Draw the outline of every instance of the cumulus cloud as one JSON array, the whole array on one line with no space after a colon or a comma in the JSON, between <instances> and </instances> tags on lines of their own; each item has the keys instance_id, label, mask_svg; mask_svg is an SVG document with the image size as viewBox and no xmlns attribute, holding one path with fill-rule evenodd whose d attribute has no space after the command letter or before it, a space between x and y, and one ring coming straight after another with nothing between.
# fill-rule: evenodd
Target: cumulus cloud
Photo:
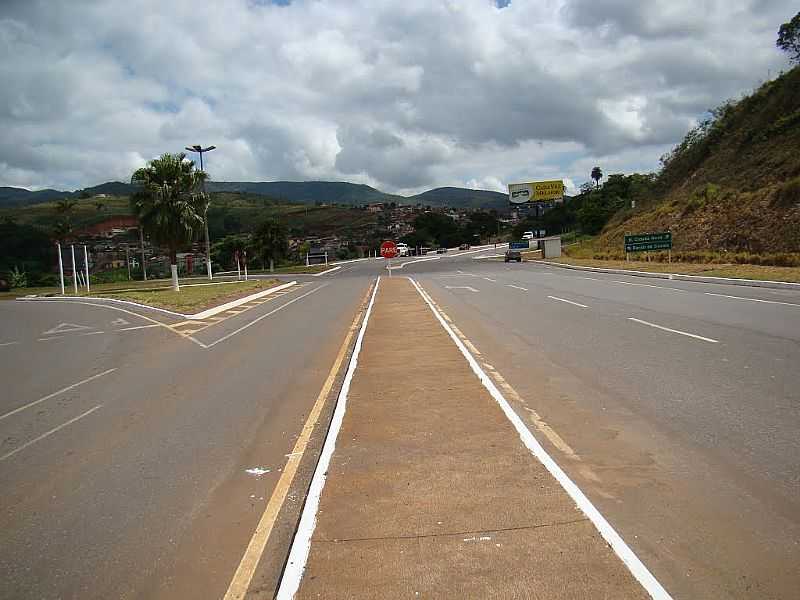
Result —
<instances>
[{"instance_id":1,"label":"cumulus cloud","mask_svg":"<svg viewBox=\"0 0 800 600\"><path fill-rule=\"evenodd\" d=\"M562 177L573 190L597 163L607 172L655 169L658 159L710 107L750 89L787 64L774 47L776 27L795 12L790 0L458 0L281 0L232 0L228 2L75 0L63 4L40 0L5 0L0 7L0 185L74 188L127 177L148 158L195 143L218 145L207 166L217 180L331 179L363 182L391 192L412 193L434 186L452 185L502 190L509 181Z\"/></svg>"}]
</instances>

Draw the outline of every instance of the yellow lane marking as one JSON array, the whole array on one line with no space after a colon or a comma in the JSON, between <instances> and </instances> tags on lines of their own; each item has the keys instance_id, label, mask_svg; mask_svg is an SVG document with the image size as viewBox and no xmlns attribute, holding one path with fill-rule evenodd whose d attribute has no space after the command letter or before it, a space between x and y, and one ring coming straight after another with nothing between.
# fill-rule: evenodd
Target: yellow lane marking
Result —
<instances>
[{"instance_id":1,"label":"yellow lane marking","mask_svg":"<svg viewBox=\"0 0 800 600\"><path fill-rule=\"evenodd\" d=\"M288 459L281 476L273 492L225 595L223 600L240 600L245 597L278 515L288 494L312 433L344 360L351 341L357 329L367 301L373 288L371 285L348 331L334 363L291 453L287 455Z\"/></svg>"}]
</instances>

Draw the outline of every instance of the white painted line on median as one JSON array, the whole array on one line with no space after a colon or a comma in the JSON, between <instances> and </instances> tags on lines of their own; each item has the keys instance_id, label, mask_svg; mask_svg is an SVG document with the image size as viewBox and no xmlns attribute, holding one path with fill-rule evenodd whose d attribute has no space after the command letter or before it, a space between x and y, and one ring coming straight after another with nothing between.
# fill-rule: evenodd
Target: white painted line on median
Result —
<instances>
[{"instance_id":1,"label":"white painted line on median","mask_svg":"<svg viewBox=\"0 0 800 600\"><path fill-rule=\"evenodd\" d=\"M425 291L413 279L409 278L442 326L449 335L466 359L473 371L490 394L497 402L518 433L523 443L559 483L581 510L590 520L601 535L647 592L654 600L671 600L671 596L640 560L622 538L588 498L549 455L513 409L505 398L441 315Z\"/></svg>"},{"instance_id":2,"label":"white painted line on median","mask_svg":"<svg viewBox=\"0 0 800 600\"><path fill-rule=\"evenodd\" d=\"M719 341L711 338L709 338L695 334L678 330L659 325L635 318L629 317L628 320L669 332L693 338L712 343L719 343Z\"/></svg>"},{"instance_id":3,"label":"white painted line on median","mask_svg":"<svg viewBox=\"0 0 800 600\"><path fill-rule=\"evenodd\" d=\"M41 398L19 407L0 416L0 420L4 419L36 405L46 401L52 398L111 373L117 370L117 368L112 368L77 382Z\"/></svg>"},{"instance_id":4,"label":"white painted line on median","mask_svg":"<svg viewBox=\"0 0 800 600\"><path fill-rule=\"evenodd\" d=\"M511 284L507 284L507 287L509 287L517 289L523 291L528 291L528 289L526 288Z\"/></svg>"},{"instance_id":5,"label":"white painted line on median","mask_svg":"<svg viewBox=\"0 0 800 600\"><path fill-rule=\"evenodd\" d=\"M260 520L227 590L223 600L242 600L246 595L256 569L261 558L279 513L288 494L301 461L329 394L340 371L353 337L359 328L362 311L358 311L347 333L337 356L291 452L285 456L288 460L274 489ZM372 293L369 289L360 306L362 309L368 297L372 297Z\"/></svg>"},{"instance_id":6,"label":"white painted line on median","mask_svg":"<svg viewBox=\"0 0 800 600\"><path fill-rule=\"evenodd\" d=\"M341 269L341 266L336 266L327 270L312 275L312 276L317 277L325 275L338 270Z\"/></svg>"},{"instance_id":7,"label":"white painted line on median","mask_svg":"<svg viewBox=\"0 0 800 600\"><path fill-rule=\"evenodd\" d=\"M320 498L327 477L327 473L344 417L350 385L358 363L358 359L367 325L370 317L380 282L380 276L377 281L356 340L351 360L346 373L320 457L314 473L298 527L276 597L277 600L291 600L298 590L309 554L312 536L315 529Z\"/></svg>"},{"instance_id":8,"label":"white painted line on median","mask_svg":"<svg viewBox=\"0 0 800 600\"><path fill-rule=\"evenodd\" d=\"M445 289L451 290L458 289L465 289L475 293L479 293L479 290L474 288L470 286L445 286L444 285Z\"/></svg>"},{"instance_id":9,"label":"white painted line on median","mask_svg":"<svg viewBox=\"0 0 800 600\"><path fill-rule=\"evenodd\" d=\"M583 304L579 303L566 299L554 296L548 295L547 297L551 299L583 308L589 308L588 306Z\"/></svg>"},{"instance_id":10,"label":"white painted line on median","mask_svg":"<svg viewBox=\"0 0 800 600\"><path fill-rule=\"evenodd\" d=\"M737 296L720 294L716 293L705 292L705 295L713 296L746 301L771 304L790 306L795 307L800 307L800 304L786 302L780 301L766 300L747 297L741 297Z\"/></svg>"},{"instance_id":11,"label":"white painted line on median","mask_svg":"<svg viewBox=\"0 0 800 600\"><path fill-rule=\"evenodd\" d=\"M158 324L149 324L147 325L135 326L118 329L115 331L130 331L151 328L155 327L159 327L162 325Z\"/></svg>"},{"instance_id":12,"label":"white painted line on median","mask_svg":"<svg viewBox=\"0 0 800 600\"><path fill-rule=\"evenodd\" d=\"M78 334L80 336L90 336L103 334L106 332L102 331L93 331L95 332L90 332Z\"/></svg>"},{"instance_id":13,"label":"white painted line on median","mask_svg":"<svg viewBox=\"0 0 800 600\"><path fill-rule=\"evenodd\" d=\"M483 277L483 279L492 282L497 282L497 280L487 277Z\"/></svg>"},{"instance_id":14,"label":"white painted line on median","mask_svg":"<svg viewBox=\"0 0 800 600\"><path fill-rule=\"evenodd\" d=\"M212 347L234 336L255 324L294 303L320 290L329 285L329 283L325 283L289 301L267 313L247 323L241 327L226 335L206 345L198 340L190 336L186 336L199 345L207 349Z\"/></svg>"},{"instance_id":15,"label":"white painted line on median","mask_svg":"<svg viewBox=\"0 0 800 600\"><path fill-rule=\"evenodd\" d=\"M192 320L201 320L216 315L220 313L240 306L249 302L286 289L297 284L296 280L283 284L263 290L254 294L246 296L201 312L189 315L182 315L186 318Z\"/></svg>"},{"instance_id":16,"label":"white painted line on median","mask_svg":"<svg viewBox=\"0 0 800 600\"><path fill-rule=\"evenodd\" d=\"M46 438L73 423L87 416L102 407L102 404L96 406L91 409L64 423L35 438L12 451L0 457L0 461L3 461L11 457L37 442Z\"/></svg>"},{"instance_id":17,"label":"white painted line on median","mask_svg":"<svg viewBox=\"0 0 800 600\"><path fill-rule=\"evenodd\" d=\"M0 347L2 347L19 344L21 342L16 341L12 341L10 342L6 342L0 343Z\"/></svg>"}]
</instances>

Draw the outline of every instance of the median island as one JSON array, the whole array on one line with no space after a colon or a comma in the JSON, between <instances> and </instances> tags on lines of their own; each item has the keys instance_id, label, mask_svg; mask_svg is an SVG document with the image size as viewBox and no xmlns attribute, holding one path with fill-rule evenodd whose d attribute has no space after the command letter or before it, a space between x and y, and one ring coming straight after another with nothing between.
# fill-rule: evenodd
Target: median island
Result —
<instances>
[{"instance_id":1,"label":"median island","mask_svg":"<svg viewBox=\"0 0 800 600\"><path fill-rule=\"evenodd\" d=\"M178 292L169 287L132 288L98 293L98 297L130 301L149 306L166 309L183 313L194 313L226 303L270 288L280 284L278 280L271 279L265 280L260 280L214 282L182 284Z\"/></svg>"}]
</instances>

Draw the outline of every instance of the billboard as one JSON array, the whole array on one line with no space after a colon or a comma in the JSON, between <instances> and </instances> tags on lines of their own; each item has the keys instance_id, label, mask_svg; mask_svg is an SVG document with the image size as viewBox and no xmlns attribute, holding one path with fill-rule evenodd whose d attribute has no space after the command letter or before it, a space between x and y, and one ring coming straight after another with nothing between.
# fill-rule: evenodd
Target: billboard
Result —
<instances>
[{"instance_id":1,"label":"billboard","mask_svg":"<svg viewBox=\"0 0 800 600\"><path fill-rule=\"evenodd\" d=\"M544 181L520 183L508 185L509 202L512 204L523 204L531 202L549 202L554 201L558 202L563 201L565 187L562 180L549 180Z\"/></svg>"}]
</instances>

